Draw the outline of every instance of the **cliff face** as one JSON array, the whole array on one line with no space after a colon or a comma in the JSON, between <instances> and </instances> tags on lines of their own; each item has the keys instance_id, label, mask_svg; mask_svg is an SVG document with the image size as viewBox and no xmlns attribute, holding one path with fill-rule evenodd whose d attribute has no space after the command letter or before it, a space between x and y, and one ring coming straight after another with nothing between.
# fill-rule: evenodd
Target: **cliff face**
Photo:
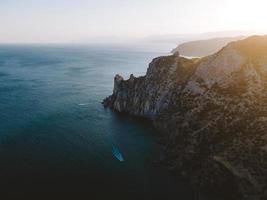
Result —
<instances>
[{"instance_id":1,"label":"cliff face","mask_svg":"<svg viewBox=\"0 0 267 200\"><path fill-rule=\"evenodd\" d=\"M130 114L149 118L165 137L164 144L166 155L165 161L172 170L184 176L195 186L199 188L216 190L229 193L228 198L255 199L267 199L267 36L254 36L241 41L230 43L216 54L200 59L188 59L180 57L178 53L170 56L156 58L150 63L146 76L135 78L132 74L129 80L124 80L119 74L115 78L113 95L104 100L103 104L119 112L126 112ZM233 196L238 193L241 197Z\"/></svg>"}]
</instances>

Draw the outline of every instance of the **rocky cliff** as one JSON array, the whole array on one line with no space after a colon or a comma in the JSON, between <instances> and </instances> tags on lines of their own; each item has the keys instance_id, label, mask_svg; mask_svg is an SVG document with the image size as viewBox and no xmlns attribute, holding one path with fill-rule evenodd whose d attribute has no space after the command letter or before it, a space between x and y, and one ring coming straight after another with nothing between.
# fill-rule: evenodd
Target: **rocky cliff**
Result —
<instances>
[{"instance_id":1,"label":"rocky cliff","mask_svg":"<svg viewBox=\"0 0 267 200\"><path fill-rule=\"evenodd\" d=\"M137 116L149 118L164 137L164 148L166 155L164 162L175 172L185 177L194 187L205 190L221 192L228 199L247 199L252 200L267 199L267 36L254 36L243 40L231 43L213 55L199 59L188 59L180 57L178 53L168 56L156 58L150 64L145 76L136 78L132 74L129 79L125 81L119 74L115 77L113 94L103 101L103 105L119 112L125 112Z\"/></svg>"}]
</instances>

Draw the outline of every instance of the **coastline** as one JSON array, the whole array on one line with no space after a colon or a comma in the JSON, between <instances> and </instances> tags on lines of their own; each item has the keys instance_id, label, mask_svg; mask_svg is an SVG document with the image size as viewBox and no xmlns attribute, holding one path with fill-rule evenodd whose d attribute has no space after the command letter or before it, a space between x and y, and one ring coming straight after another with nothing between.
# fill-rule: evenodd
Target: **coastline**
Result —
<instances>
[{"instance_id":1,"label":"coastline","mask_svg":"<svg viewBox=\"0 0 267 200\"><path fill-rule=\"evenodd\" d=\"M265 142L258 142L265 134L266 121L264 115L267 108L264 103L266 84L267 80L256 78L265 74L265 63L261 64L261 71L255 71L257 60L264 60L267 50L267 36L255 36L236 42L230 43L216 54L199 59L187 59L176 54L153 59L144 77L135 77L131 75L129 79L125 80L119 75L115 75L113 94L103 101L103 105L119 112L124 112L139 117L149 118L157 129L166 139L163 143L168 168L186 178L192 186L204 191L214 191L228 199L259 199L265 197L265 182L262 177L266 177L265 170L267 153L259 148L264 148ZM256 56L249 53L252 42L255 48L263 49L261 53ZM244 158L251 164L243 163ZM257 164L257 160L262 161Z\"/></svg>"}]
</instances>

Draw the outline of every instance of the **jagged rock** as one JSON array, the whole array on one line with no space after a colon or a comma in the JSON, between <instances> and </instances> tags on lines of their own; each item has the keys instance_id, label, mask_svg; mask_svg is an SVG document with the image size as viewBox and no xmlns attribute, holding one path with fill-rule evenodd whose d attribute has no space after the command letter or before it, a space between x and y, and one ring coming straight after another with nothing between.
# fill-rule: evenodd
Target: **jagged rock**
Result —
<instances>
[{"instance_id":1,"label":"jagged rock","mask_svg":"<svg viewBox=\"0 0 267 200\"><path fill-rule=\"evenodd\" d=\"M267 62L267 36L253 36L244 40L230 43L216 54L199 59L188 59L180 57L178 53L170 56L155 58L150 64L145 76L135 78L132 74L129 80L124 80L119 74L115 77L113 94L103 101L104 105L117 111L151 119L154 125L165 137L164 141L166 160L170 168L184 176L196 187L202 189L209 188L228 194L227 199L247 199L252 200L267 199Z\"/></svg>"}]
</instances>

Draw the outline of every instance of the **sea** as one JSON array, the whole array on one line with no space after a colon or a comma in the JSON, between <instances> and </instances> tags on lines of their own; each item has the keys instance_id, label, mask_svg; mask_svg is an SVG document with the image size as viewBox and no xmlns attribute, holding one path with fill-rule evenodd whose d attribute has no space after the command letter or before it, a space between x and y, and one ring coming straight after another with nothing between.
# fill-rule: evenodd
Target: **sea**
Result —
<instances>
[{"instance_id":1,"label":"sea","mask_svg":"<svg viewBox=\"0 0 267 200\"><path fill-rule=\"evenodd\" d=\"M145 75L149 62L155 57L167 54L165 50L158 50L136 46L112 45L88 45L52 44L16 45L0 45L0 188L1 196L19 199L33 198L37 199L108 199L125 200L129 199L152 200L160 199L165 200L179 199L184 200L193 199L192 190L167 170L154 162L160 159L161 150L157 142L156 131L149 121L121 115L103 107L101 103L104 98L112 94L114 76L119 73L127 79L131 73L137 76Z\"/></svg>"}]
</instances>

